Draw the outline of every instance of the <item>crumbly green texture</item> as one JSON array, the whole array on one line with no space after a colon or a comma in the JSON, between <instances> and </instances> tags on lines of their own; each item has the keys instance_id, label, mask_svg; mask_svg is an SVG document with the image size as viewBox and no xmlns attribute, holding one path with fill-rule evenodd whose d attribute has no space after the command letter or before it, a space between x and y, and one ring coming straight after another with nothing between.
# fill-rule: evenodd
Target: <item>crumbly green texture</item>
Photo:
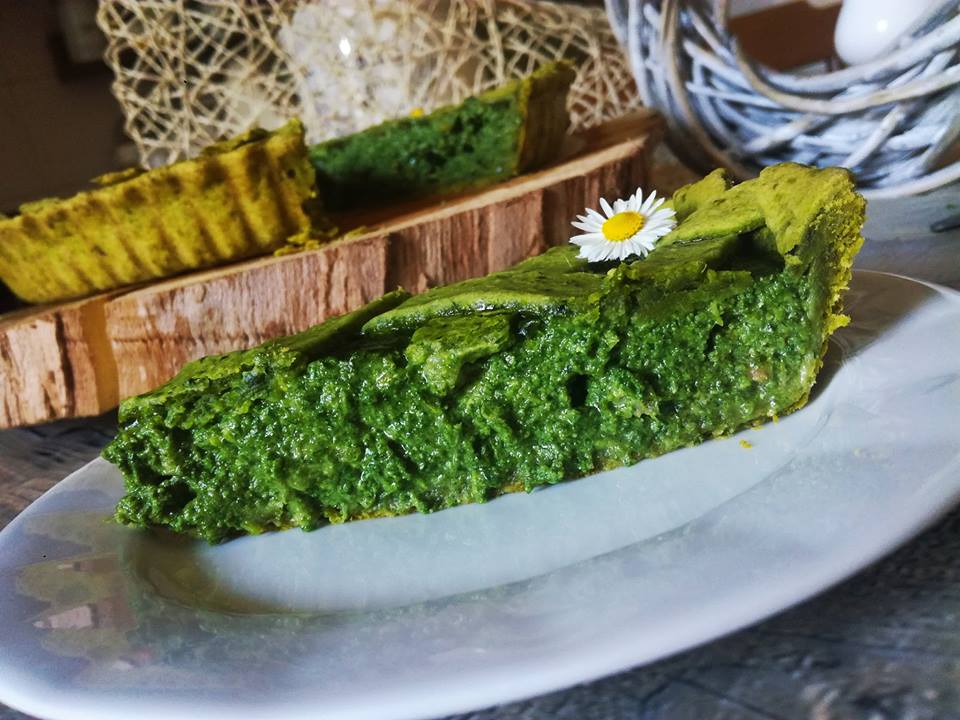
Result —
<instances>
[{"instance_id":1,"label":"crumbly green texture","mask_svg":"<svg viewBox=\"0 0 960 720\"><path fill-rule=\"evenodd\" d=\"M569 123L565 97L575 74L568 64L562 62L545 65L526 78L516 80L456 105L441 108L428 115L391 120L367 130L310 147L309 155L316 171L318 188L328 210L337 211L360 206L434 194L455 192L500 181L542 165L557 155Z\"/></svg>"},{"instance_id":2,"label":"crumbly green texture","mask_svg":"<svg viewBox=\"0 0 960 720\"><path fill-rule=\"evenodd\" d=\"M756 179L731 187L720 171L678 192L672 200L681 223L646 259L618 264L590 264L576 258L576 247L558 248L499 273L407 297L402 291L306 332L250 350L191 363L170 384L121 405L119 434L104 453L125 475L127 492L115 511L118 521L137 526L164 526L212 541L278 528L305 528L365 517L431 511L558 482L668 452L798 408L807 400L831 332L846 321L840 312L865 208L846 171L786 164L769 168Z\"/></svg>"}]
</instances>

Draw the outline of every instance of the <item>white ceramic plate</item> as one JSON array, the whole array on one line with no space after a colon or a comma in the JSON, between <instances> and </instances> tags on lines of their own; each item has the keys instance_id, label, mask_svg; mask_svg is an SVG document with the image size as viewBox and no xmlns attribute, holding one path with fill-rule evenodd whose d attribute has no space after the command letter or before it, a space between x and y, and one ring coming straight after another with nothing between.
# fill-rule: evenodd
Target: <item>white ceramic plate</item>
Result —
<instances>
[{"instance_id":1,"label":"white ceramic plate","mask_svg":"<svg viewBox=\"0 0 960 720\"><path fill-rule=\"evenodd\" d=\"M97 460L54 487L0 534L0 701L44 718L205 718L411 718L441 715L538 694L663 657L747 625L812 595L870 563L929 524L960 497L960 295L889 274L857 273L848 304L854 323L838 334L810 405L778 423L562 486L423 516L364 521L305 534L295 530L212 547L120 528L106 520L123 486L116 470Z\"/></svg>"}]
</instances>

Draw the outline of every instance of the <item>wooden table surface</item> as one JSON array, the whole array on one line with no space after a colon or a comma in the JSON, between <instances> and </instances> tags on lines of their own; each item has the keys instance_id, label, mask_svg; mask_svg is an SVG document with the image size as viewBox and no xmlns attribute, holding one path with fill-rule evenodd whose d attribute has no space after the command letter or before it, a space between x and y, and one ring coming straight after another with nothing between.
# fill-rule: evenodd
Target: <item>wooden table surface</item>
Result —
<instances>
[{"instance_id":1,"label":"wooden table surface","mask_svg":"<svg viewBox=\"0 0 960 720\"><path fill-rule=\"evenodd\" d=\"M460 716L462 720L550 719L591 720L705 720L712 718L755 720L960 720L960 510L954 510L933 528L861 574L814 599L751 628L661 662L534 699ZM932 233L929 224L960 211L960 188L951 188L925 197L872 203L865 233L867 240L856 267L894 272L960 289L960 230ZM58 480L95 457L111 436L115 426L112 414L92 420L63 422L35 428L0 431L0 528ZM0 705L0 720L22 720L27 717Z\"/></svg>"}]
</instances>

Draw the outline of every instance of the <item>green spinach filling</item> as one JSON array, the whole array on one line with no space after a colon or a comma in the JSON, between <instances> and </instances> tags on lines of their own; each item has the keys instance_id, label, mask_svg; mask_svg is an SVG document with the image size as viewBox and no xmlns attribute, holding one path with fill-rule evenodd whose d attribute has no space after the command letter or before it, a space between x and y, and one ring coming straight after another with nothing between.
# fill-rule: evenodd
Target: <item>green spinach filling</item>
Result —
<instances>
[{"instance_id":1,"label":"green spinach filling","mask_svg":"<svg viewBox=\"0 0 960 720\"><path fill-rule=\"evenodd\" d=\"M596 266L576 258L576 247L557 248L501 273L437 289L412 298L399 290L351 314L257 348L190 363L170 384L121 405L119 435L104 453L126 475L127 493L117 507L117 520L139 526L161 525L212 541L278 528L312 529L327 522L435 510L550 484L654 456L796 409L807 400L831 332L843 323L839 301L859 242L864 207L845 172L782 165L732 189L718 172L673 197L681 224L645 260ZM794 202L776 201L779 194L799 198Z\"/></svg>"},{"instance_id":2,"label":"green spinach filling","mask_svg":"<svg viewBox=\"0 0 960 720\"><path fill-rule=\"evenodd\" d=\"M450 193L497 182L534 168L557 156L569 123L565 97L575 72L565 63L549 63L525 79L516 80L454 106L440 108L429 115L393 120L354 134L312 146L309 153L326 210L341 211L372 203L378 204L401 199L441 193Z\"/></svg>"}]
</instances>

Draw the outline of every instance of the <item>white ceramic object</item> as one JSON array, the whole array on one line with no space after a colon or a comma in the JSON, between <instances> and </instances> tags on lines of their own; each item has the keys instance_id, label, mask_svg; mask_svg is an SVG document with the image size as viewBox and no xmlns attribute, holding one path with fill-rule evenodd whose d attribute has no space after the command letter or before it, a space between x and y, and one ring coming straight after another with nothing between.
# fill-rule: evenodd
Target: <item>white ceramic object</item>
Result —
<instances>
[{"instance_id":1,"label":"white ceramic object","mask_svg":"<svg viewBox=\"0 0 960 720\"><path fill-rule=\"evenodd\" d=\"M900 38L914 29L936 7L942 4L942 0L844 0L835 29L834 42L837 54L847 65L856 65L878 59L895 48Z\"/></svg>"},{"instance_id":2,"label":"white ceramic object","mask_svg":"<svg viewBox=\"0 0 960 720\"><path fill-rule=\"evenodd\" d=\"M810 405L775 424L550 489L425 516L370 520L303 533L296 531L242 539L216 547L120 528L106 520L123 485L114 467L97 460L56 486L0 533L0 701L39 717L61 720L161 719L189 717L259 720L264 717L345 719L432 717L538 694L654 660L743 627L818 592L877 559L933 521L960 496L960 294L911 280L874 273L857 273L847 303L854 322L837 334Z\"/></svg>"}]
</instances>

